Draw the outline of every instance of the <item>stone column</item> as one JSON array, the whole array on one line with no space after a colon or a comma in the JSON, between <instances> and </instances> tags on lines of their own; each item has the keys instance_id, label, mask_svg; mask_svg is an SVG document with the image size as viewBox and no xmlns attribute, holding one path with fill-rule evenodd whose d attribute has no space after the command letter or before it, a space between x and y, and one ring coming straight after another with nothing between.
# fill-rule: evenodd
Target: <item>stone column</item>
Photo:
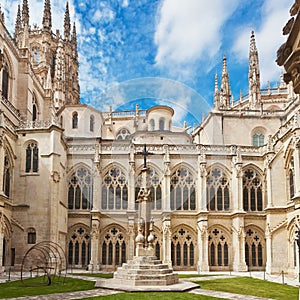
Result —
<instances>
[{"instance_id":1,"label":"stone column","mask_svg":"<svg viewBox=\"0 0 300 300\"><path fill-rule=\"evenodd\" d=\"M5 133L4 132L2 128L0 131L0 180L0 195L3 195L4 197L4 188L3 184L4 170L4 164L5 150L3 146ZM0 119L1 125L2 123L2 118L3 116L1 112Z\"/></svg>"},{"instance_id":2,"label":"stone column","mask_svg":"<svg viewBox=\"0 0 300 300\"><path fill-rule=\"evenodd\" d=\"M163 217L162 226L163 233L162 250L162 259L163 263L165 263L169 264L170 268L172 266L171 255L171 224L170 215L166 215Z\"/></svg>"},{"instance_id":3,"label":"stone column","mask_svg":"<svg viewBox=\"0 0 300 300\"><path fill-rule=\"evenodd\" d=\"M208 236L207 229L208 225L207 218L203 217L203 218L197 220L198 246L198 262L197 264L198 272L207 272L209 271L208 252Z\"/></svg>"},{"instance_id":4,"label":"stone column","mask_svg":"<svg viewBox=\"0 0 300 300\"><path fill-rule=\"evenodd\" d=\"M129 216L128 219L128 260L132 260L135 254L135 238L134 221L135 221L134 216Z\"/></svg>"},{"instance_id":5,"label":"stone column","mask_svg":"<svg viewBox=\"0 0 300 300\"><path fill-rule=\"evenodd\" d=\"M300 196L300 160L299 155L300 141L299 137L295 142L295 149L293 154L294 164L294 175L295 173L294 184L295 192L294 196L295 198L299 198Z\"/></svg>"},{"instance_id":6,"label":"stone column","mask_svg":"<svg viewBox=\"0 0 300 300\"><path fill-rule=\"evenodd\" d=\"M271 273L272 271L272 267L271 269L272 263L272 236L269 223L267 223L265 234L266 238L266 273Z\"/></svg>"},{"instance_id":7,"label":"stone column","mask_svg":"<svg viewBox=\"0 0 300 300\"><path fill-rule=\"evenodd\" d=\"M130 145L129 162L129 167L130 167L129 171L128 184L128 201L129 199L128 207L128 211L135 211L135 169L134 150L134 145L132 144Z\"/></svg>"},{"instance_id":8,"label":"stone column","mask_svg":"<svg viewBox=\"0 0 300 300\"><path fill-rule=\"evenodd\" d=\"M3 259L3 249L4 231L5 225L4 216L3 212L4 203L1 203L3 206L1 206L1 210L0 211L1 215L0 220L0 269L1 273L3 270L4 272L5 266L2 265Z\"/></svg>"},{"instance_id":9,"label":"stone column","mask_svg":"<svg viewBox=\"0 0 300 300\"><path fill-rule=\"evenodd\" d=\"M268 154L264 162L265 166L266 179L267 195L267 208L269 208L273 206L272 193L272 188L271 171L271 163L273 156L272 154Z\"/></svg>"},{"instance_id":10,"label":"stone column","mask_svg":"<svg viewBox=\"0 0 300 300\"><path fill-rule=\"evenodd\" d=\"M101 158L100 153L101 149L100 144L96 144L96 150L94 160L93 180L93 190L92 201L92 205L91 209L93 210L100 211L101 207L102 199L102 187L101 189L102 181L102 177L100 164L101 162Z\"/></svg>"},{"instance_id":11,"label":"stone column","mask_svg":"<svg viewBox=\"0 0 300 300\"><path fill-rule=\"evenodd\" d=\"M100 270L99 253L99 248L100 228L100 213L96 211L92 211L91 214L91 219L92 217L91 224L91 256L90 260L89 269L91 271L96 271Z\"/></svg>"},{"instance_id":12,"label":"stone column","mask_svg":"<svg viewBox=\"0 0 300 300\"><path fill-rule=\"evenodd\" d=\"M207 211L207 207L206 190L207 175L206 164L206 159L205 154L202 154L198 156L198 180L197 187L198 191L197 204L198 211Z\"/></svg>"},{"instance_id":13,"label":"stone column","mask_svg":"<svg viewBox=\"0 0 300 300\"><path fill-rule=\"evenodd\" d=\"M232 171L231 192L232 190L231 197L232 195L231 200L230 202L232 206L233 211L242 211L243 209L243 198L242 200L243 194L242 173L242 161L239 148L235 150L235 154L232 158Z\"/></svg>"},{"instance_id":14,"label":"stone column","mask_svg":"<svg viewBox=\"0 0 300 300\"><path fill-rule=\"evenodd\" d=\"M244 225L244 221L242 217L237 217L233 219L232 232L232 244L236 246L234 247L233 248L233 259L232 270L235 271L244 272L242 271L247 271L247 266L245 260L245 238Z\"/></svg>"},{"instance_id":15,"label":"stone column","mask_svg":"<svg viewBox=\"0 0 300 300\"><path fill-rule=\"evenodd\" d=\"M164 159L164 176L162 184L163 186L163 191L162 195L163 203L162 207L163 211L168 213L171 211L170 200L170 178L171 174L170 167L170 163L169 150L168 145L164 145L164 150L165 154Z\"/></svg>"}]
</instances>

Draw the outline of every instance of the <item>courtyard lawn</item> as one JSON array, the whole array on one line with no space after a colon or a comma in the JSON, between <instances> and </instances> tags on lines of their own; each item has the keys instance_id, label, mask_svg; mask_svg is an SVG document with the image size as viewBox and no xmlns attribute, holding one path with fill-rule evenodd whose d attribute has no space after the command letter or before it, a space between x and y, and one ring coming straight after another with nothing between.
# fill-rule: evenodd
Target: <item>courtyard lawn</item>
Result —
<instances>
[{"instance_id":1,"label":"courtyard lawn","mask_svg":"<svg viewBox=\"0 0 300 300\"><path fill-rule=\"evenodd\" d=\"M36 278L27 279L22 282L21 280L17 281L13 281L5 283L0 283L0 298L11 298L25 296L29 296L44 295L56 293L60 293L76 291L87 290L93 289L95 282L78 279L70 278L62 278L58 281L54 280L50 286L45 285L41 285L43 277L34 277Z\"/></svg>"},{"instance_id":2,"label":"courtyard lawn","mask_svg":"<svg viewBox=\"0 0 300 300\"><path fill-rule=\"evenodd\" d=\"M287 300L285 299L294 300L298 299L298 292L299 292L297 287L290 286L257 279L249 277L233 277L235 278L217 279L205 281L196 281L203 289L205 289L228 292L262 297L269 298Z\"/></svg>"},{"instance_id":3,"label":"courtyard lawn","mask_svg":"<svg viewBox=\"0 0 300 300\"><path fill-rule=\"evenodd\" d=\"M212 300L221 299L223 298L219 298L204 296L185 292L148 292L143 292L145 293L138 292L139 293L135 292L131 293L123 293L111 295L103 296L106 298L100 297L84 298L80 300L100 299L100 298L104 300L155 300L159 299L168 300Z\"/></svg>"},{"instance_id":4,"label":"courtyard lawn","mask_svg":"<svg viewBox=\"0 0 300 300\"><path fill-rule=\"evenodd\" d=\"M113 273L70 273L67 275L82 276L90 277L103 278L108 279L113 278Z\"/></svg>"}]
</instances>

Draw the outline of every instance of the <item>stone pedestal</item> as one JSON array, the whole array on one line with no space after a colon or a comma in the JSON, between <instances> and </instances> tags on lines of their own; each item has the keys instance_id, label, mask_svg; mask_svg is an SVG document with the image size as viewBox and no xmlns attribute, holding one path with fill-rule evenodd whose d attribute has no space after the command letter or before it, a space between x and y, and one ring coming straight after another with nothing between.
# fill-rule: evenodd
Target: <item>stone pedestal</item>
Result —
<instances>
[{"instance_id":1,"label":"stone pedestal","mask_svg":"<svg viewBox=\"0 0 300 300\"><path fill-rule=\"evenodd\" d=\"M173 269L167 264L163 264L160 260L157 260L156 256L138 256L129 261L118 268L114 275L114 280L119 282L123 284L127 284L131 286L163 286L175 284L179 282L177 273L173 273Z\"/></svg>"}]
</instances>

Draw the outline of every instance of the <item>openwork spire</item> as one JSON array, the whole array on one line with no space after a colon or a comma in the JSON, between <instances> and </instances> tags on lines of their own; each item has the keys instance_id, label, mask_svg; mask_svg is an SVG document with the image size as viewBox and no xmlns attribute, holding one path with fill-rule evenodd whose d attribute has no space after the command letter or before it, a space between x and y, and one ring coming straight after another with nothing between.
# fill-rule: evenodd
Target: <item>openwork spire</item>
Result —
<instances>
[{"instance_id":1,"label":"openwork spire","mask_svg":"<svg viewBox=\"0 0 300 300\"><path fill-rule=\"evenodd\" d=\"M70 23L69 6L67 1L66 5L66 9L64 19L64 37L66 40L70 40L70 35L71 27Z\"/></svg>"},{"instance_id":2,"label":"openwork spire","mask_svg":"<svg viewBox=\"0 0 300 300\"><path fill-rule=\"evenodd\" d=\"M73 55L76 62L78 60L78 56L77 41L76 26L74 21L73 26L73 28L72 37L71 37L73 52L74 50Z\"/></svg>"},{"instance_id":3,"label":"openwork spire","mask_svg":"<svg viewBox=\"0 0 300 300\"><path fill-rule=\"evenodd\" d=\"M230 98L231 94L229 81L229 77L227 67L227 62L225 54L223 58L222 74L220 92L220 107L223 108L228 108L230 105Z\"/></svg>"},{"instance_id":4,"label":"openwork spire","mask_svg":"<svg viewBox=\"0 0 300 300\"><path fill-rule=\"evenodd\" d=\"M43 28L46 32L47 31L51 32L52 25L51 14L51 7L50 0L45 0L44 5L43 22Z\"/></svg>"},{"instance_id":5,"label":"openwork spire","mask_svg":"<svg viewBox=\"0 0 300 300\"><path fill-rule=\"evenodd\" d=\"M219 91L218 82L218 76L216 73L215 78L215 83L214 98L214 106L215 108L219 108L220 95Z\"/></svg>"},{"instance_id":6,"label":"openwork spire","mask_svg":"<svg viewBox=\"0 0 300 300\"><path fill-rule=\"evenodd\" d=\"M28 2L27 0L23 0L22 9L22 18L23 26L27 25L28 28L29 26L29 13Z\"/></svg>"},{"instance_id":7,"label":"openwork spire","mask_svg":"<svg viewBox=\"0 0 300 300\"><path fill-rule=\"evenodd\" d=\"M255 108L260 101L260 75L259 64L258 53L256 45L254 31L252 31L251 34L250 40L249 61L249 72L248 76L249 82L249 107L253 109L255 109Z\"/></svg>"},{"instance_id":8,"label":"openwork spire","mask_svg":"<svg viewBox=\"0 0 300 300\"><path fill-rule=\"evenodd\" d=\"M22 26L21 21L21 12L20 5L18 5L17 18L16 16L15 29L14 36L16 37L20 32Z\"/></svg>"}]
</instances>

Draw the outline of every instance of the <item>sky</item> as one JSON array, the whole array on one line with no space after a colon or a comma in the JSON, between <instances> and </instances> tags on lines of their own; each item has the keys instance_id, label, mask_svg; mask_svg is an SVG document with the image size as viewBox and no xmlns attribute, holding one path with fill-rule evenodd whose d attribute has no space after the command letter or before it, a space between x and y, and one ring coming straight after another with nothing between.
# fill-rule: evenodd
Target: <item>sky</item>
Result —
<instances>
[{"instance_id":1,"label":"sky","mask_svg":"<svg viewBox=\"0 0 300 300\"><path fill-rule=\"evenodd\" d=\"M248 62L250 34L254 29L259 56L262 88L266 88L269 81L272 87L276 87L284 70L275 63L277 50L286 39L282 34L282 29L290 17L289 10L294 1L290 0L159 0L69 0L71 21L76 23L79 56L79 76L81 92L81 102L107 112L111 105L113 110L134 109L137 103L141 109L146 109L152 105L158 104L169 105L175 109L174 122L181 126L186 119L190 126L196 125L212 106L216 73L221 77L223 55L226 56L232 95L235 99L239 98L241 90L243 95L248 94ZM5 24L12 35L18 6L22 0L0 0L1 6L5 16ZM66 4L66 0L52 0L52 28L54 32L58 29L63 33L63 18ZM42 25L43 0L28 0L30 19L30 24Z\"/></svg>"}]
</instances>

